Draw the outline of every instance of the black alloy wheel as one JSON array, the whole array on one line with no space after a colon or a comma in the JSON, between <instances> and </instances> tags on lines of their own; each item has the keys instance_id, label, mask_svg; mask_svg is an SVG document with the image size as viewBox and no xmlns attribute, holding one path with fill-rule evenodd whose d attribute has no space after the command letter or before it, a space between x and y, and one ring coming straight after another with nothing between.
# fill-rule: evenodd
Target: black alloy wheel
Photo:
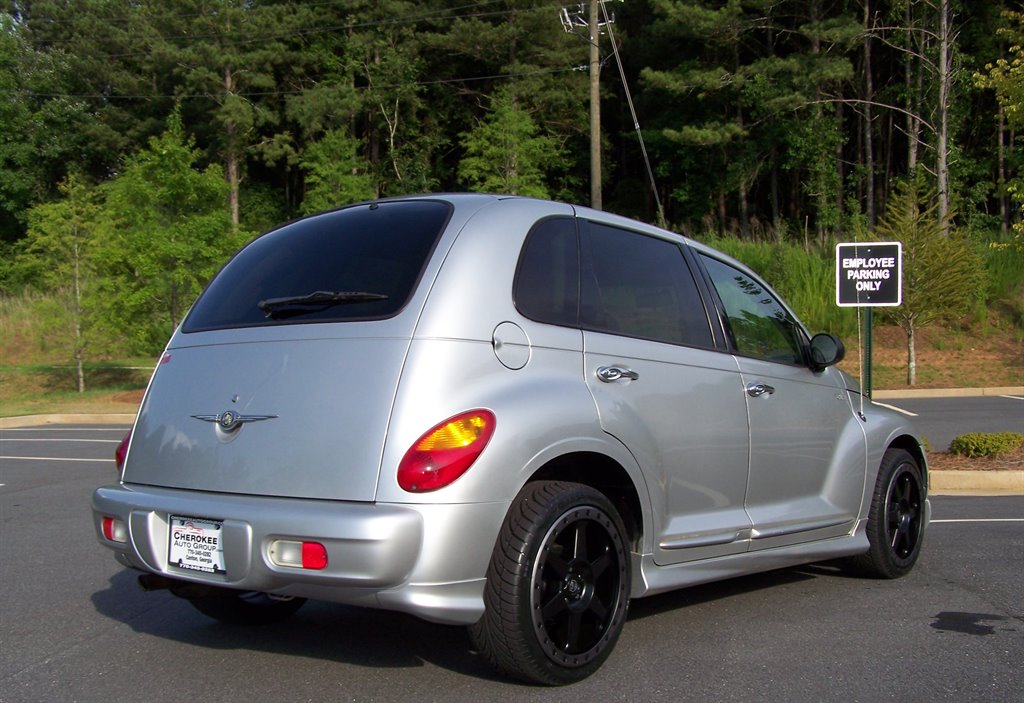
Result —
<instances>
[{"instance_id":1,"label":"black alloy wheel","mask_svg":"<svg viewBox=\"0 0 1024 703\"><path fill-rule=\"evenodd\" d=\"M919 557L924 539L926 495L926 486L918 461L908 452L901 449L888 449L883 456L870 509L866 531L870 546L868 552L851 560L852 567L866 575L881 578L898 578L910 572Z\"/></svg>"},{"instance_id":2,"label":"black alloy wheel","mask_svg":"<svg viewBox=\"0 0 1024 703\"><path fill-rule=\"evenodd\" d=\"M624 625L628 607L630 566L625 530L618 513L604 495L585 485L559 482L538 482L527 485L510 509L493 554L485 589L485 614L469 631L476 647L499 670L518 679L549 685L560 685L582 680L598 669L608 657Z\"/></svg>"}]
</instances>

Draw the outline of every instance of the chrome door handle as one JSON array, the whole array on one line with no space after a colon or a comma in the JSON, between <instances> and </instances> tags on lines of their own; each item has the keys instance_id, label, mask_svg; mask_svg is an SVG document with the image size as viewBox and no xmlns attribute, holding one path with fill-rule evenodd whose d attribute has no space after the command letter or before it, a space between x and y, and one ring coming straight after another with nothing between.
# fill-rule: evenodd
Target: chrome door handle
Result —
<instances>
[{"instance_id":1,"label":"chrome door handle","mask_svg":"<svg viewBox=\"0 0 1024 703\"><path fill-rule=\"evenodd\" d=\"M759 397L763 395L770 395L774 393L776 389L772 386L764 383L751 383L746 386L746 393L752 397Z\"/></svg>"},{"instance_id":2,"label":"chrome door handle","mask_svg":"<svg viewBox=\"0 0 1024 703\"><path fill-rule=\"evenodd\" d=\"M608 383L614 382L621 379L638 380L639 374L631 369L614 366L602 366L597 369L596 374L597 378L602 381Z\"/></svg>"}]
</instances>

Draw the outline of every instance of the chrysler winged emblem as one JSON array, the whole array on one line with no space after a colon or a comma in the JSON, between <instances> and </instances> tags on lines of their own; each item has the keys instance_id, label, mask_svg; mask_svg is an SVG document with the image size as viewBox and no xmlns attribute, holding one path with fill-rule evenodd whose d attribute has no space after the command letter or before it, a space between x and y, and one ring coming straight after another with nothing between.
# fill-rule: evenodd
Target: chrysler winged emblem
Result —
<instances>
[{"instance_id":1,"label":"chrysler winged emblem","mask_svg":"<svg viewBox=\"0 0 1024 703\"><path fill-rule=\"evenodd\" d=\"M217 424L220 428L226 432L230 432L239 428L242 424L267 420L279 417L275 415L245 415L232 410L227 410L216 415L192 415L191 417L200 420Z\"/></svg>"}]
</instances>

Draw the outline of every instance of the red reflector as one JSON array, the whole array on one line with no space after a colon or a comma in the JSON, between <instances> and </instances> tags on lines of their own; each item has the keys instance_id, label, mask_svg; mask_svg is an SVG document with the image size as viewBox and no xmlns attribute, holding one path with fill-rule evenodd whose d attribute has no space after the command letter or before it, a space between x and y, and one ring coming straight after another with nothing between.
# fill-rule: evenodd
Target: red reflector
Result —
<instances>
[{"instance_id":1,"label":"red reflector","mask_svg":"<svg viewBox=\"0 0 1024 703\"><path fill-rule=\"evenodd\" d=\"M302 542L302 568L307 569L320 570L327 566L328 560L326 548L322 544L313 542Z\"/></svg>"},{"instance_id":2,"label":"red reflector","mask_svg":"<svg viewBox=\"0 0 1024 703\"><path fill-rule=\"evenodd\" d=\"M113 541L114 537L114 518L108 517L104 517L102 520L102 532L104 537L108 540Z\"/></svg>"},{"instance_id":3,"label":"red reflector","mask_svg":"<svg viewBox=\"0 0 1024 703\"><path fill-rule=\"evenodd\" d=\"M397 476L399 485L405 490L411 492L425 492L440 489L452 483L469 469L486 446L493 434L496 422L494 414L487 410L474 410L456 416L439 424L420 437L408 450L400 463Z\"/></svg>"},{"instance_id":4,"label":"red reflector","mask_svg":"<svg viewBox=\"0 0 1024 703\"><path fill-rule=\"evenodd\" d=\"M115 461L118 472L123 471L125 461L131 437L131 430L122 439L115 451Z\"/></svg>"}]
</instances>

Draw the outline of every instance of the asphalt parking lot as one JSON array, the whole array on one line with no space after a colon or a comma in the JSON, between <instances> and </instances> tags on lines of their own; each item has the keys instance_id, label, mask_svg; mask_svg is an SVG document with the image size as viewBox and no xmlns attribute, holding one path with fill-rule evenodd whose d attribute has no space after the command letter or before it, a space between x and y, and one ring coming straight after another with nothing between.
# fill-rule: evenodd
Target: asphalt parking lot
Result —
<instances>
[{"instance_id":1,"label":"asphalt parking lot","mask_svg":"<svg viewBox=\"0 0 1024 703\"><path fill-rule=\"evenodd\" d=\"M633 601L625 632L605 668L583 683L564 689L534 688L500 680L471 650L463 629L433 625L405 615L311 602L284 624L240 629L217 625L166 592L145 593L96 541L89 515L89 498L95 487L115 480L111 455L125 427L0 429L0 634L0 701L214 700L219 701L479 701L499 698L512 701L1011 701L1024 689L1024 497L937 497L921 561L909 577L891 582L852 578L828 564L783 570Z\"/></svg>"}]
</instances>

